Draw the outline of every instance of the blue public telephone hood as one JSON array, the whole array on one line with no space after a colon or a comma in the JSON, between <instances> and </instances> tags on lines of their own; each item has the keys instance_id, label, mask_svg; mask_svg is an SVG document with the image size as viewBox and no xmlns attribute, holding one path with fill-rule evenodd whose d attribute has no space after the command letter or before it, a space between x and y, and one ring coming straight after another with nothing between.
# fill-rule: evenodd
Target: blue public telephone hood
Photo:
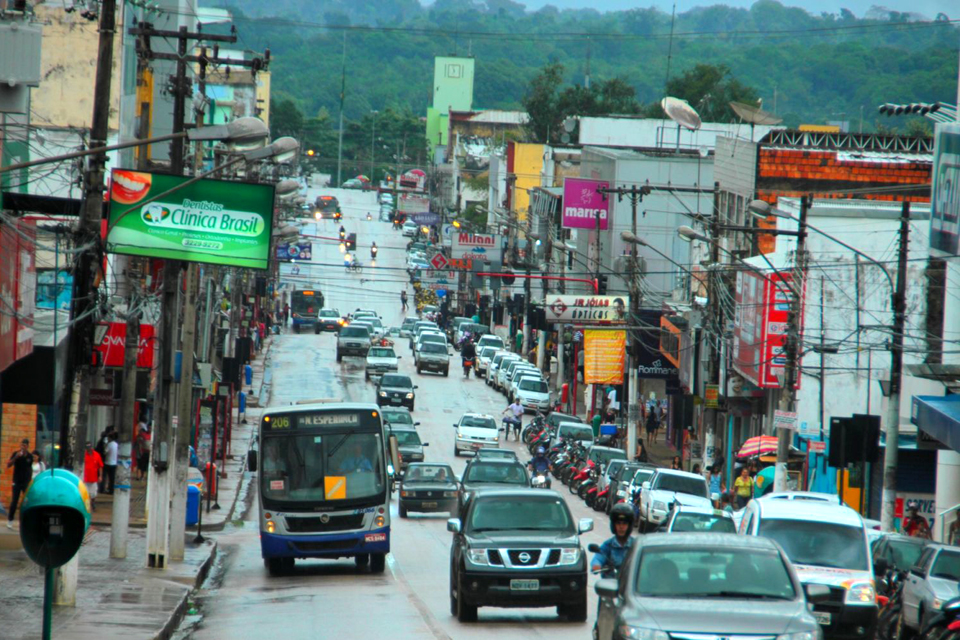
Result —
<instances>
[{"instance_id":1,"label":"blue public telephone hood","mask_svg":"<svg viewBox=\"0 0 960 640\"><path fill-rule=\"evenodd\" d=\"M76 475L61 469L49 469L39 474L31 481L22 504L20 534L24 549L34 562L48 568L62 566L76 554L90 525L91 515L89 495L85 486Z\"/></svg>"}]
</instances>

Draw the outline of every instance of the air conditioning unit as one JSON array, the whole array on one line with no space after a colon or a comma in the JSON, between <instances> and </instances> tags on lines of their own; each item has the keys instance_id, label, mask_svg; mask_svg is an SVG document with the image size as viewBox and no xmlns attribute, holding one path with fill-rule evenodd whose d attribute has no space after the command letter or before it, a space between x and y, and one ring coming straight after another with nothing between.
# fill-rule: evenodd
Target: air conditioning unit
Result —
<instances>
[{"instance_id":1,"label":"air conditioning unit","mask_svg":"<svg viewBox=\"0 0 960 640\"><path fill-rule=\"evenodd\" d=\"M41 79L41 48L42 34L40 25L31 23L18 16L0 17L0 113L27 113L29 101L29 87L38 87Z\"/></svg>"}]
</instances>

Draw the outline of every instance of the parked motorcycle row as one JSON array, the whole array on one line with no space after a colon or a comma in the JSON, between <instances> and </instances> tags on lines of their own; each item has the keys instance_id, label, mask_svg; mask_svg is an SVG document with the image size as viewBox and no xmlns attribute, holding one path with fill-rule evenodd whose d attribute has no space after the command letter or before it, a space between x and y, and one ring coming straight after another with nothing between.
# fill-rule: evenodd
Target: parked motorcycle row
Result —
<instances>
[{"instance_id":1,"label":"parked motorcycle row","mask_svg":"<svg viewBox=\"0 0 960 640\"><path fill-rule=\"evenodd\" d=\"M960 640L960 598L951 599L944 603L939 612L929 616L916 634L903 624L903 591L907 576L902 572L895 570L889 570L885 579L878 581L878 603L880 607L876 634L877 640Z\"/></svg>"}]
</instances>

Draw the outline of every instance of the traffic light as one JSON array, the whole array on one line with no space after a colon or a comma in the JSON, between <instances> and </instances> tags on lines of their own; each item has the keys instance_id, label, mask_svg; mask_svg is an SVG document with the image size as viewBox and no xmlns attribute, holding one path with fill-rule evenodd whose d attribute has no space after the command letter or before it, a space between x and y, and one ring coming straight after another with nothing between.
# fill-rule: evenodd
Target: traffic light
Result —
<instances>
[{"instance_id":1,"label":"traffic light","mask_svg":"<svg viewBox=\"0 0 960 640\"><path fill-rule=\"evenodd\" d=\"M514 283L516 279L514 274L509 271L503 271L502 269L500 277L500 282L506 285L510 285Z\"/></svg>"},{"instance_id":2,"label":"traffic light","mask_svg":"<svg viewBox=\"0 0 960 640\"><path fill-rule=\"evenodd\" d=\"M607 280L608 276L604 274L598 274L596 281L596 291L597 295L606 295L607 291Z\"/></svg>"}]
</instances>

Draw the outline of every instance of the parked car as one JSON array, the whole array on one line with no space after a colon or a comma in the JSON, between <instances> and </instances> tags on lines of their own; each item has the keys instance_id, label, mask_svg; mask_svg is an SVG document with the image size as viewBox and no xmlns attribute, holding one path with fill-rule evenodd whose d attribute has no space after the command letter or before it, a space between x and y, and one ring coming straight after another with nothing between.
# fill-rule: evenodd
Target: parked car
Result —
<instances>
[{"instance_id":1,"label":"parked car","mask_svg":"<svg viewBox=\"0 0 960 640\"><path fill-rule=\"evenodd\" d=\"M378 405L394 405L407 406L412 413L415 406L415 390L419 387L414 384L409 376L395 373L391 373L381 376L376 388L376 401Z\"/></svg>"},{"instance_id":2,"label":"parked car","mask_svg":"<svg viewBox=\"0 0 960 640\"><path fill-rule=\"evenodd\" d=\"M486 372L485 381L488 386L495 386L496 377L500 367L511 361L520 359L519 355L509 352L499 352L490 362Z\"/></svg>"},{"instance_id":3,"label":"parked car","mask_svg":"<svg viewBox=\"0 0 960 640\"><path fill-rule=\"evenodd\" d=\"M908 632L900 637L909 636L909 632L919 632L933 616L940 612L943 604L960 595L960 548L939 544L929 544L923 551L916 563L910 569L903 583L901 619Z\"/></svg>"},{"instance_id":4,"label":"parked car","mask_svg":"<svg viewBox=\"0 0 960 640\"><path fill-rule=\"evenodd\" d=\"M581 422L561 422L554 431L554 437L551 442L551 447L559 444L561 440L574 441L578 441L584 446L589 447L593 445L594 441L594 434L591 426Z\"/></svg>"},{"instance_id":5,"label":"parked car","mask_svg":"<svg viewBox=\"0 0 960 640\"><path fill-rule=\"evenodd\" d=\"M343 357L349 355L366 357L371 345L371 332L367 327L361 326L354 326L352 324L342 328L337 337L336 358L336 362L341 362Z\"/></svg>"},{"instance_id":6,"label":"parked car","mask_svg":"<svg viewBox=\"0 0 960 640\"><path fill-rule=\"evenodd\" d=\"M773 494L749 501L742 513L739 529L741 534L771 538L779 544L796 568L801 582L806 585L819 584L829 586L829 597L815 604L813 614L820 624L825 638L856 639L873 639L877 623L878 610L875 585L866 528L860 515L849 507L824 500L807 498L795 499L782 499Z\"/></svg>"},{"instance_id":7,"label":"parked car","mask_svg":"<svg viewBox=\"0 0 960 640\"><path fill-rule=\"evenodd\" d=\"M515 396L526 410L533 411L545 411L549 410L550 404L550 397L549 388L546 381L540 378L534 377L522 377L516 387Z\"/></svg>"},{"instance_id":8,"label":"parked car","mask_svg":"<svg viewBox=\"0 0 960 640\"><path fill-rule=\"evenodd\" d=\"M901 534L889 533L876 541L872 548L872 553L875 566L881 560L886 568L905 574L913 567L918 564L919 559L924 549L930 544L929 540L923 538L908 536ZM885 571L875 577L879 579L884 577Z\"/></svg>"},{"instance_id":9,"label":"parked car","mask_svg":"<svg viewBox=\"0 0 960 640\"><path fill-rule=\"evenodd\" d=\"M519 490L482 492L472 499L460 517L448 520L447 527L453 534L450 568L450 606L460 622L476 621L478 606L557 607L559 613L576 622L584 622L588 614L587 587L587 560L579 541L579 535L593 529L592 519L582 519L576 524L563 498L553 490L519 489Z\"/></svg>"},{"instance_id":10,"label":"parked car","mask_svg":"<svg viewBox=\"0 0 960 640\"><path fill-rule=\"evenodd\" d=\"M454 450L455 456L459 456L462 451L468 451L483 447L499 448L500 427L491 415L470 412L463 414L459 421L452 425L456 428L455 445Z\"/></svg>"},{"instance_id":11,"label":"parked car","mask_svg":"<svg viewBox=\"0 0 960 640\"><path fill-rule=\"evenodd\" d=\"M491 334L485 334L476 342L476 349L478 353L483 349L487 347L494 347L501 350L505 348L504 342L501 337ZM487 325L477 325L484 327Z\"/></svg>"},{"instance_id":12,"label":"parked car","mask_svg":"<svg viewBox=\"0 0 960 640\"><path fill-rule=\"evenodd\" d=\"M808 609L808 602L825 597L829 589L822 586L809 586L805 591L789 560L773 541L750 541L733 534L678 533L649 535L638 537L620 570L620 580L606 578L596 582L595 589L600 598L595 636L601 640L634 638L648 640L667 640L671 638L775 638L797 640L817 640L820 636L816 621Z\"/></svg>"},{"instance_id":13,"label":"parked car","mask_svg":"<svg viewBox=\"0 0 960 640\"><path fill-rule=\"evenodd\" d=\"M717 533L737 533L737 528L731 512L710 508L677 504L671 511L666 521L661 527L661 531L668 533L710 532Z\"/></svg>"},{"instance_id":14,"label":"parked car","mask_svg":"<svg viewBox=\"0 0 960 640\"><path fill-rule=\"evenodd\" d=\"M630 483L639 469L647 468L652 472L655 466L647 463L627 462L616 470L615 474L611 475L610 480L609 498L606 505L606 512L609 514L612 507L618 502L631 500L631 495L629 491Z\"/></svg>"},{"instance_id":15,"label":"parked car","mask_svg":"<svg viewBox=\"0 0 960 640\"><path fill-rule=\"evenodd\" d=\"M643 484L640 502L640 519L644 530L653 530L665 522L674 503L709 508L713 507L705 478L699 475L678 470L664 469L657 469L652 478Z\"/></svg>"},{"instance_id":16,"label":"parked car","mask_svg":"<svg viewBox=\"0 0 960 640\"><path fill-rule=\"evenodd\" d=\"M495 355L502 350L494 346L486 346L482 348L477 347L477 355L475 363L475 369L477 377L484 377L491 361Z\"/></svg>"},{"instance_id":17,"label":"parked car","mask_svg":"<svg viewBox=\"0 0 960 640\"><path fill-rule=\"evenodd\" d=\"M400 484L398 508L400 517L405 519L409 512L444 512L455 513L457 503L458 485L453 470L448 464L422 463L412 463L408 466Z\"/></svg>"},{"instance_id":18,"label":"parked car","mask_svg":"<svg viewBox=\"0 0 960 640\"><path fill-rule=\"evenodd\" d=\"M399 358L392 347L372 346L369 350L367 354L365 369L365 379L369 380L372 377L380 376L385 373L398 371L398 364Z\"/></svg>"},{"instance_id":19,"label":"parked car","mask_svg":"<svg viewBox=\"0 0 960 640\"><path fill-rule=\"evenodd\" d=\"M419 318L414 316L405 317L400 327L400 336L403 338L411 338L414 326L419 320Z\"/></svg>"}]
</instances>

